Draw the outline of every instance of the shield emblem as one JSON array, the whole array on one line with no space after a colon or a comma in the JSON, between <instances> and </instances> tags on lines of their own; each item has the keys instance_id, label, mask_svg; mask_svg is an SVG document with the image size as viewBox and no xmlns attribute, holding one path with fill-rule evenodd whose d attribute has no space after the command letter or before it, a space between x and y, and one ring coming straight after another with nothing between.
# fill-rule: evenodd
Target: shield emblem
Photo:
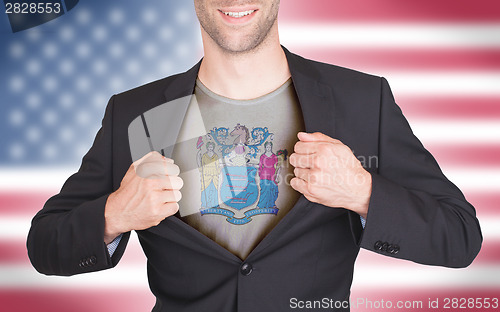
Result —
<instances>
[{"instance_id":1,"label":"shield emblem","mask_svg":"<svg viewBox=\"0 0 500 312\"><path fill-rule=\"evenodd\" d=\"M259 191L256 182L256 176L257 170L255 167L247 166L225 166L222 170L223 181L220 190L220 197L224 204L237 210L240 210L250 206L256 202L259 195Z\"/></svg>"}]
</instances>

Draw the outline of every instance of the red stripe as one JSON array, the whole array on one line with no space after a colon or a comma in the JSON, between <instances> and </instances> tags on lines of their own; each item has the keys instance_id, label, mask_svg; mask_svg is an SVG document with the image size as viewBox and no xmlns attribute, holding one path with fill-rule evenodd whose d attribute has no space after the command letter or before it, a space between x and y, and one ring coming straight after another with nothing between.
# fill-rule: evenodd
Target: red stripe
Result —
<instances>
[{"instance_id":1,"label":"red stripe","mask_svg":"<svg viewBox=\"0 0 500 312\"><path fill-rule=\"evenodd\" d=\"M1 240L0 243L0 264L23 264L30 265L29 260L27 254L27 250L24 242L15 241L11 241Z\"/></svg>"},{"instance_id":2,"label":"red stripe","mask_svg":"<svg viewBox=\"0 0 500 312\"><path fill-rule=\"evenodd\" d=\"M293 52L308 58L331 64L335 64L344 67L356 69L360 71L377 73L382 74L388 71L452 71L450 72L471 70L478 71L500 71L500 49L468 49L463 50L437 49L433 50L425 49L345 49L331 48L313 49L309 47L294 47Z\"/></svg>"},{"instance_id":3,"label":"red stripe","mask_svg":"<svg viewBox=\"0 0 500 312\"><path fill-rule=\"evenodd\" d=\"M485 288L479 289L475 288L465 289L448 289L436 288L431 285L426 289L416 289L411 286L411 280L409 280L407 287L392 289L384 287L384 281L380 281L380 287L376 288L361 289L353 288L351 294L351 311L361 312L386 311L413 311L417 312L430 311L462 311L487 312L498 311L500 306L500 289L492 288ZM404 304L409 304L409 307L399 308L395 308L400 300ZM484 305L484 298L489 298L490 307L485 309ZM430 306L430 301L434 302L437 298L438 307ZM491 306L491 302L497 302L496 309ZM382 299L385 303L385 308L380 307L383 304ZM471 306L467 306L469 297ZM465 305L461 307L460 306L465 299ZM412 308L412 301L416 301L414 306ZM458 306L454 305L456 299ZM483 303L480 308L479 302ZM420 301L422 305L418 307ZM387 307L391 304L392 308ZM376 308L378 304L379 308Z\"/></svg>"},{"instance_id":4,"label":"red stripe","mask_svg":"<svg viewBox=\"0 0 500 312\"><path fill-rule=\"evenodd\" d=\"M500 98L490 97L403 97L396 97L397 103L402 109L406 117L411 120L415 118L450 119L458 118L459 119L496 119L500 118Z\"/></svg>"},{"instance_id":5,"label":"red stripe","mask_svg":"<svg viewBox=\"0 0 500 312\"><path fill-rule=\"evenodd\" d=\"M486 22L498 22L500 18L500 2L496 0L424 0L416 1L382 0L369 1L363 0L351 0L347 1L341 0L297 0L293 1L281 1L280 20L298 22L305 21L362 22L366 23L377 22Z\"/></svg>"},{"instance_id":6,"label":"red stripe","mask_svg":"<svg viewBox=\"0 0 500 312\"><path fill-rule=\"evenodd\" d=\"M469 202L475 207L478 214L485 217L492 216L500 214L500 193L466 193L466 197Z\"/></svg>"},{"instance_id":7,"label":"red stripe","mask_svg":"<svg viewBox=\"0 0 500 312\"><path fill-rule=\"evenodd\" d=\"M0 215L6 215L17 214L30 215L34 216L38 211L42 209L44 204L53 194L48 194L44 192L30 192L14 191L8 192L2 191L0 194Z\"/></svg>"},{"instance_id":8,"label":"red stripe","mask_svg":"<svg viewBox=\"0 0 500 312\"><path fill-rule=\"evenodd\" d=\"M467 145L432 145L426 146L436 159L440 165L450 167L450 166L463 168L470 167L495 167L500 168L500 145L488 145L484 146L471 144Z\"/></svg>"},{"instance_id":9,"label":"red stripe","mask_svg":"<svg viewBox=\"0 0 500 312\"><path fill-rule=\"evenodd\" d=\"M120 311L127 312L150 311L154 305L155 300L153 296L147 289L141 290L124 290L100 289L91 291L78 289L74 290L35 291L31 290L4 290L0 292L0 301L2 305L2 311L31 312L43 312L68 311L75 312L101 312ZM452 298L473 298L476 303L476 298L499 298L500 289L493 288L447 289L435 288L421 289L410 286L412 281L408 281L408 286L395 289L384 287L384 281L380 281L380 287L374 288L353 288L351 295L351 311L365 312L384 311L462 311L487 312L498 311L498 309L472 307L458 308L452 308ZM400 301L416 302L416 307L399 309L387 307L389 300L394 307ZM434 309L429 308L429 301L434 301L438 299L439 307ZM290 308L290 302L283 302L283 311ZM376 308L376 306L382 304L383 299L386 308ZM300 300L314 300L319 298L296 298ZM417 307L418 301L422 301L422 307ZM449 308L444 307L449 300ZM297 295L290 294L291 299Z\"/></svg>"},{"instance_id":10,"label":"red stripe","mask_svg":"<svg viewBox=\"0 0 500 312\"><path fill-rule=\"evenodd\" d=\"M155 303L155 299L148 289L140 290L121 290L103 289L91 290L79 289L69 290L59 289L54 291L16 290L0 290L0 311L33 312L58 312L62 311L81 312L106 312L119 311L126 312L151 311Z\"/></svg>"}]
</instances>

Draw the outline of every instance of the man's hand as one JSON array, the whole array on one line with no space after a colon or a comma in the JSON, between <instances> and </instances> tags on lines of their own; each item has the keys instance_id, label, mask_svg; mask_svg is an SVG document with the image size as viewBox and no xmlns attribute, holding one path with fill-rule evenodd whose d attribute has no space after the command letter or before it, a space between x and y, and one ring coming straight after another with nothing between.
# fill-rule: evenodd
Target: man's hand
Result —
<instances>
[{"instance_id":1,"label":"man's hand","mask_svg":"<svg viewBox=\"0 0 500 312\"><path fill-rule=\"evenodd\" d=\"M372 181L370 173L365 170L350 149L340 141L318 132L314 133L305 133L301 132L298 134L299 142L295 143L294 152L290 157L290 164L295 167L294 172L295 176L291 181L291 187L303 194L308 200L331 207L342 207L354 211L366 219L371 192Z\"/></svg>"},{"instance_id":2,"label":"man's hand","mask_svg":"<svg viewBox=\"0 0 500 312\"><path fill-rule=\"evenodd\" d=\"M130 167L121 182L120 188L109 196L105 207L105 225L104 240L107 245L120 234L133 230L142 230L158 225L161 221L177 212L179 208L178 202L181 198L180 190L183 185L182 179L178 177L179 171L179 167L173 163L173 160L166 158L155 152L151 152L135 162Z\"/></svg>"}]
</instances>

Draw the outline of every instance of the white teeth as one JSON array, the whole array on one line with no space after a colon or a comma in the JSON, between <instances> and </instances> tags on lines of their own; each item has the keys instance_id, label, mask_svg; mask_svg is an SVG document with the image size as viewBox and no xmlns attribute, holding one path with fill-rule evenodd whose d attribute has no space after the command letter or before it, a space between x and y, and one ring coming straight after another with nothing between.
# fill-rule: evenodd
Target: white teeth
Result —
<instances>
[{"instance_id":1,"label":"white teeth","mask_svg":"<svg viewBox=\"0 0 500 312\"><path fill-rule=\"evenodd\" d=\"M240 18L251 14L256 11L254 10L247 10L249 11L237 12L222 12L226 15L235 18Z\"/></svg>"}]
</instances>

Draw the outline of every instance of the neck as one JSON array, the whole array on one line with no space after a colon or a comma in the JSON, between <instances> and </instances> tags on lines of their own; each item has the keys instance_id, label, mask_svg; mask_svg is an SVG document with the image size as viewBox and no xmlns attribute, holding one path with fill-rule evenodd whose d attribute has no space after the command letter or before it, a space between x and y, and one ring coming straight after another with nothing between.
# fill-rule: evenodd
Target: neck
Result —
<instances>
[{"instance_id":1,"label":"neck","mask_svg":"<svg viewBox=\"0 0 500 312\"><path fill-rule=\"evenodd\" d=\"M202 30L202 36L204 47L204 55L198 75L203 84L209 88L212 92L232 99L243 100L256 98L274 91L289 79L291 75L288 66L286 56L280 44L276 24L274 29L262 43L254 50L242 53L231 53L222 49Z\"/></svg>"}]
</instances>

